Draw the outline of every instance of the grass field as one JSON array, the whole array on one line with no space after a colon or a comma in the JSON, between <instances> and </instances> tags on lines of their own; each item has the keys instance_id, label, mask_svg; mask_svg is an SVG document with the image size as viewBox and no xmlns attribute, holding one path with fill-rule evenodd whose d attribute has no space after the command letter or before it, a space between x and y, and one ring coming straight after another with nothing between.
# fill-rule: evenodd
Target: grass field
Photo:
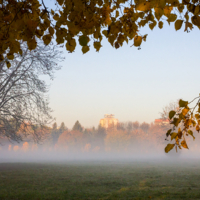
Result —
<instances>
[{"instance_id":1,"label":"grass field","mask_svg":"<svg viewBox=\"0 0 200 200\"><path fill-rule=\"evenodd\" d=\"M0 200L7 200L11 199L16 200L21 200L25 199L29 200L33 199L37 200L42 199L50 200L63 199L96 199L100 200L119 199L176 199L200 199L200 161L180 161L174 160L169 162L145 161L128 161L124 162L118 161L89 161L85 162L81 161L72 161L64 163L0 163Z\"/></svg>"}]
</instances>

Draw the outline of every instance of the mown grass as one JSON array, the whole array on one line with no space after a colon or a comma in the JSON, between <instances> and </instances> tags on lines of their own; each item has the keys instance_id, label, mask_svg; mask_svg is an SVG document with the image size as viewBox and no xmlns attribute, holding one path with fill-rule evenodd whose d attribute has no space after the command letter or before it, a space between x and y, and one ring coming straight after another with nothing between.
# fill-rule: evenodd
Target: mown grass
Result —
<instances>
[{"instance_id":1,"label":"mown grass","mask_svg":"<svg viewBox=\"0 0 200 200\"><path fill-rule=\"evenodd\" d=\"M44 199L48 200L65 199L86 199L111 200L121 199L125 200L134 199L187 199L187 200L200 199L200 161L174 161L173 162L129 161L130 162L110 161L95 161L79 162L53 163L0 163L0 200L25 200L35 200Z\"/></svg>"}]
</instances>

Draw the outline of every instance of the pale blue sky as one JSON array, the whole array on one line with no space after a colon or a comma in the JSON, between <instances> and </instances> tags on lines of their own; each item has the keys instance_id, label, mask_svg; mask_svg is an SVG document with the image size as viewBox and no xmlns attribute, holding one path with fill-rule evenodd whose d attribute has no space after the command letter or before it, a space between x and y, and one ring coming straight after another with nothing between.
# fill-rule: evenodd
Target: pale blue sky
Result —
<instances>
[{"instance_id":1,"label":"pale blue sky","mask_svg":"<svg viewBox=\"0 0 200 200\"><path fill-rule=\"evenodd\" d=\"M199 87L200 83L199 72L199 44L200 46L199 31L196 27L191 33L185 33L182 28L180 31L175 31L173 23L169 26L166 22L163 29L156 28L152 31L146 28L141 31L148 34L147 41L142 43L141 50L131 46L132 42L117 50L112 47L105 39L103 42L103 46L98 54L93 48L87 54L83 55L79 46L74 53L70 54L63 48L64 55L66 58L62 64L63 68L55 73L55 78L51 83L49 94L50 100L50 107L54 110L53 114L59 126L62 121L71 129L77 119L85 127L97 126L100 119L107 113L111 113L122 122L129 121L137 121L141 122L145 121L149 123L160 117L159 113L163 107L171 102L181 98L185 100L190 100L198 95L200 91Z\"/></svg>"}]
</instances>

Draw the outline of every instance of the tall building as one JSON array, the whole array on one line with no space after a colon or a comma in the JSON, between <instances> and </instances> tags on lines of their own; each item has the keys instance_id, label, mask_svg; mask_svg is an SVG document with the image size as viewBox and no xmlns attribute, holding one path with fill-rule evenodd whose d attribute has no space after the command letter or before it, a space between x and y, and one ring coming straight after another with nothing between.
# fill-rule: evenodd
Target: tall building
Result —
<instances>
[{"instance_id":1,"label":"tall building","mask_svg":"<svg viewBox=\"0 0 200 200\"><path fill-rule=\"evenodd\" d=\"M100 119L100 123L99 121L100 126L106 129L113 127L117 127L118 121L118 119L114 118L114 115L112 114L105 114L103 119Z\"/></svg>"}]
</instances>

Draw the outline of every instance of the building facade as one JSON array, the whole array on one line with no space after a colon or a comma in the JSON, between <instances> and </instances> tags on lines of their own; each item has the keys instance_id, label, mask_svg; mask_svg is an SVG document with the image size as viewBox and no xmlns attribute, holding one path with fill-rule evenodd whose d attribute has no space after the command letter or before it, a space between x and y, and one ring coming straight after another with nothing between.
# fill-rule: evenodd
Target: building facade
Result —
<instances>
[{"instance_id":1,"label":"building facade","mask_svg":"<svg viewBox=\"0 0 200 200\"><path fill-rule=\"evenodd\" d=\"M155 119L154 123L158 125L168 125L169 124L169 120L167 119Z\"/></svg>"},{"instance_id":2,"label":"building facade","mask_svg":"<svg viewBox=\"0 0 200 200\"><path fill-rule=\"evenodd\" d=\"M112 114L105 114L103 119L100 119L99 125L104 128L106 129L114 127L117 127L118 121L118 119L114 118L114 115Z\"/></svg>"}]
</instances>

